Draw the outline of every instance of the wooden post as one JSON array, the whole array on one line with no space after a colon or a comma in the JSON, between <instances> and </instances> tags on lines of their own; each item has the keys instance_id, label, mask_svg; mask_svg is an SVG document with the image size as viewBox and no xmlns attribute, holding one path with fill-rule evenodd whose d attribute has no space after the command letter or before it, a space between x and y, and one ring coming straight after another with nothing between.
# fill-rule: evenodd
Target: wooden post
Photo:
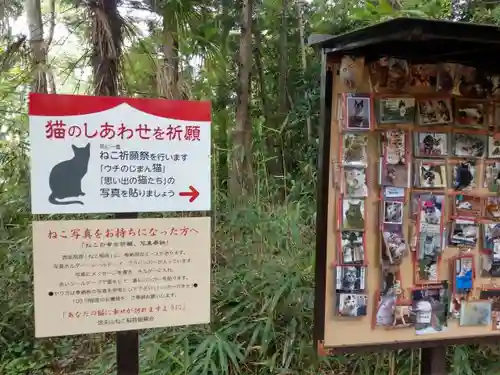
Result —
<instances>
[{"instance_id":1,"label":"wooden post","mask_svg":"<svg viewBox=\"0 0 500 375\"><path fill-rule=\"evenodd\" d=\"M139 333L136 329L132 331L120 331L116 332L116 351L117 371L117 375L139 375ZM114 215L116 219L134 219L138 218L138 213L117 213Z\"/></svg>"},{"instance_id":2,"label":"wooden post","mask_svg":"<svg viewBox=\"0 0 500 375\"><path fill-rule=\"evenodd\" d=\"M420 375L447 375L446 364L447 366L446 355L447 346L440 346L436 347L425 348L421 349L421 366Z\"/></svg>"}]
</instances>

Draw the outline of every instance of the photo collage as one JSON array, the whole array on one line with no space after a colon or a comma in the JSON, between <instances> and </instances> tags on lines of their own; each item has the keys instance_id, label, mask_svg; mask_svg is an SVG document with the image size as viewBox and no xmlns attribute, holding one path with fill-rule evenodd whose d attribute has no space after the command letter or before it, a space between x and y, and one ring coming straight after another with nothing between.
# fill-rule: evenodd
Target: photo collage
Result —
<instances>
[{"instance_id":1,"label":"photo collage","mask_svg":"<svg viewBox=\"0 0 500 375\"><path fill-rule=\"evenodd\" d=\"M500 330L500 290L481 280L500 277L500 104L483 83L488 79L473 68L448 63L412 65L403 60L388 57L369 63L360 58L344 57L357 72L340 69L339 75L348 89L337 96L337 117L340 133L338 155L341 175L337 203L337 246L335 266L336 316L363 317L373 310L372 329L412 327L418 335L441 332L447 329L449 319L456 319L459 326L488 326ZM379 261L377 265L368 264L366 230L369 210L378 210ZM403 285L400 268L403 262L410 262L414 271L411 285ZM361 84L365 67L369 74L371 92L363 92L357 89ZM378 179L368 180L369 159L377 161ZM381 285L368 285L367 272L380 272ZM367 198L374 190L379 197L377 207L367 203ZM368 146L372 141L378 143L378 154L375 159Z\"/></svg>"}]
</instances>

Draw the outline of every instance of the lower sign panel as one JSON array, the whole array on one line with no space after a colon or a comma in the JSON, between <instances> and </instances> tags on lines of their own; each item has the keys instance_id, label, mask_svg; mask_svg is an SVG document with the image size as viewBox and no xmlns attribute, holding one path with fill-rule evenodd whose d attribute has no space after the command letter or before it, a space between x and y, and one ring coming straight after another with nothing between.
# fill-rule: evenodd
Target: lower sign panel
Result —
<instances>
[{"instance_id":1,"label":"lower sign panel","mask_svg":"<svg viewBox=\"0 0 500 375\"><path fill-rule=\"evenodd\" d=\"M210 317L211 226L209 217L192 218L142 219L93 220L85 221L33 221L35 322L35 337L45 337L165 327L209 323Z\"/></svg>"}]
</instances>

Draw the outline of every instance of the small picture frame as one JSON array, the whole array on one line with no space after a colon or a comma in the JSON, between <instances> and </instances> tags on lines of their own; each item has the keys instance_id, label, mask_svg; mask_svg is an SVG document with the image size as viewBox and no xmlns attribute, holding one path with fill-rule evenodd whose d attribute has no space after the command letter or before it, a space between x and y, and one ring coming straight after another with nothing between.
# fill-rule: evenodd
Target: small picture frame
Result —
<instances>
[{"instance_id":1,"label":"small picture frame","mask_svg":"<svg viewBox=\"0 0 500 375\"><path fill-rule=\"evenodd\" d=\"M451 169L452 174L451 183L452 181L451 187L456 191L471 191L477 187L476 180L476 160L464 160L454 163Z\"/></svg>"},{"instance_id":2,"label":"small picture frame","mask_svg":"<svg viewBox=\"0 0 500 375\"><path fill-rule=\"evenodd\" d=\"M368 162L368 155L367 151L368 139L367 135L363 133L343 133L342 136L341 163L345 166L367 166Z\"/></svg>"},{"instance_id":3,"label":"small picture frame","mask_svg":"<svg viewBox=\"0 0 500 375\"><path fill-rule=\"evenodd\" d=\"M500 137L496 136L490 136L492 135L488 136L488 145L487 152L488 150L487 157L490 159L500 159Z\"/></svg>"},{"instance_id":4,"label":"small picture frame","mask_svg":"<svg viewBox=\"0 0 500 375\"><path fill-rule=\"evenodd\" d=\"M475 248L477 243L478 235L478 227L477 223L473 220L461 219L456 219L451 222L450 239L449 244L453 246L465 245L466 246Z\"/></svg>"},{"instance_id":5,"label":"small picture frame","mask_svg":"<svg viewBox=\"0 0 500 375\"><path fill-rule=\"evenodd\" d=\"M452 207L453 217L477 217L481 216L482 212L483 204L481 197L470 195L462 194L458 194L451 197L452 201Z\"/></svg>"},{"instance_id":6,"label":"small picture frame","mask_svg":"<svg viewBox=\"0 0 500 375\"><path fill-rule=\"evenodd\" d=\"M468 293L473 290L474 274L474 256L458 256L453 259L454 269L454 292L458 294L464 294Z\"/></svg>"},{"instance_id":7,"label":"small picture frame","mask_svg":"<svg viewBox=\"0 0 500 375\"><path fill-rule=\"evenodd\" d=\"M437 87L438 65L436 64L410 64L410 91L427 92L435 92Z\"/></svg>"},{"instance_id":8,"label":"small picture frame","mask_svg":"<svg viewBox=\"0 0 500 375\"><path fill-rule=\"evenodd\" d=\"M460 321L460 326L492 326L492 302L489 300L465 300L461 302Z\"/></svg>"},{"instance_id":9,"label":"small picture frame","mask_svg":"<svg viewBox=\"0 0 500 375\"><path fill-rule=\"evenodd\" d=\"M412 311L415 315L415 329L417 335L432 334L443 332L447 329L447 322L449 306L449 294L447 288L441 287L416 288L412 290Z\"/></svg>"},{"instance_id":10,"label":"small picture frame","mask_svg":"<svg viewBox=\"0 0 500 375\"><path fill-rule=\"evenodd\" d=\"M417 160L416 162L415 175L415 186L420 188L431 189L441 189L447 187L447 182L446 165L444 161L432 160Z\"/></svg>"},{"instance_id":11,"label":"small picture frame","mask_svg":"<svg viewBox=\"0 0 500 375\"><path fill-rule=\"evenodd\" d=\"M361 266L336 266L336 288L337 292L345 292L350 293L364 290L366 286L366 268Z\"/></svg>"},{"instance_id":12,"label":"small picture frame","mask_svg":"<svg viewBox=\"0 0 500 375\"><path fill-rule=\"evenodd\" d=\"M480 101L475 100L459 99L455 99L455 125L460 127L469 128L482 129L486 129L488 122L488 112L487 103Z\"/></svg>"},{"instance_id":13,"label":"small picture frame","mask_svg":"<svg viewBox=\"0 0 500 375\"><path fill-rule=\"evenodd\" d=\"M343 168L343 178L342 191L345 196L350 197L368 197L368 188L366 178L366 169L362 167L351 167L347 166Z\"/></svg>"},{"instance_id":14,"label":"small picture frame","mask_svg":"<svg viewBox=\"0 0 500 375\"><path fill-rule=\"evenodd\" d=\"M441 236L441 230L443 221L444 213L444 195L438 195L426 196L424 195L419 197L419 203L418 207L419 211L418 218L418 229L420 233L439 234L437 235Z\"/></svg>"},{"instance_id":15,"label":"small picture frame","mask_svg":"<svg viewBox=\"0 0 500 375\"><path fill-rule=\"evenodd\" d=\"M397 224L401 225L403 223L404 205L402 201L392 200L383 201L383 224Z\"/></svg>"},{"instance_id":16,"label":"small picture frame","mask_svg":"<svg viewBox=\"0 0 500 375\"><path fill-rule=\"evenodd\" d=\"M381 98L376 101L377 115L377 122L379 125L384 124L407 124L414 123L416 110L415 103L415 98L409 97L387 97L385 98Z\"/></svg>"},{"instance_id":17,"label":"small picture frame","mask_svg":"<svg viewBox=\"0 0 500 375\"><path fill-rule=\"evenodd\" d=\"M341 231L339 237L340 243L339 247L341 251L339 255L340 260L342 265L350 265L363 264L365 261L365 241L364 232L358 231L352 231Z\"/></svg>"},{"instance_id":18,"label":"small picture frame","mask_svg":"<svg viewBox=\"0 0 500 375\"><path fill-rule=\"evenodd\" d=\"M387 264L394 265L402 264L401 263L403 259L408 253L408 246L405 241L403 233L395 232L383 231L382 256L382 261Z\"/></svg>"},{"instance_id":19,"label":"small picture frame","mask_svg":"<svg viewBox=\"0 0 500 375\"><path fill-rule=\"evenodd\" d=\"M446 125L452 122L453 120L451 101L450 98L442 98L440 99L430 99L422 100L417 102L418 114L418 125L424 126L439 125Z\"/></svg>"},{"instance_id":20,"label":"small picture frame","mask_svg":"<svg viewBox=\"0 0 500 375\"><path fill-rule=\"evenodd\" d=\"M456 66L456 64L450 63L442 63L438 65L437 86L437 91L438 91L444 94L451 94L454 86L454 81Z\"/></svg>"},{"instance_id":21,"label":"small picture frame","mask_svg":"<svg viewBox=\"0 0 500 375\"><path fill-rule=\"evenodd\" d=\"M380 161L379 176L379 183L383 186L405 188L409 187L410 179L410 165L394 164L387 164L381 157Z\"/></svg>"},{"instance_id":22,"label":"small picture frame","mask_svg":"<svg viewBox=\"0 0 500 375\"><path fill-rule=\"evenodd\" d=\"M408 84L409 80L409 67L406 60L384 56L369 64L370 82L374 92L400 92L404 91Z\"/></svg>"},{"instance_id":23,"label":"small picture frame","mask_svg":"<svg viewBox=\"0 0 500 375\"><path fill-rule=\"evenodd\" d=\"M339 316L346 317L361 317L367 315L367 307L368 297L366 294L338 293L337 296L337 311Z\"/></svg>"},{"instance_id":24,"label":"small picture frame","mask_svg":"<svg viewBox=\"0 0 500 375\"><path fill-rule=\"evenodd\" d=\"M345 94L346 111L345 122L345 129L351 131L369 131L372 126L372 104L370 95L356 94Z\"/></svg>"},{"instance_id":25,"label":"small picture frame","mask_svg":"<svg viewBox=\"0 0 500 375\"><path fill-rule=\"evenodd\" d=\"M483 229L483 250L489 253L494 255L493 260L500 263L500 223L482 223Z\"/></svg>"},{"instance_id":26,"label":"small picture frame","mask_svg":"<svg viewBox=\"0 0 500 375\"><path fill-rule=\"evenodd\" d=\"M383 152L383 161L388 164L393 165L407 165L407 155L408 133L404 131L400 130L391 130L382 133L381 137Z\"/></svg>"},{"instance_id":27,"label":"small picture frame","mask_svg":"<svg viewBox=\"0 0 500 375\"><path fill-rule=\"evenodd\" d=\"M440 158L448 156L448 135L445 133L419 132L414 134L415 140L415 148L414 153L415 157L419 157Z\"/></svg>"},{"instance_id":28,"label":"small picture frame","mask_svg":"<svg viewBox=\"0 0 500 375\"><path fill-rule=\"evenodd\" d=\"M365 203L363 199L352 199L342 199L342 220L341 224L342 229L359 230L364 230L365 226Z\"/></svg>"},{"instance_id":29,"label":"small picture frame","mask_svg":"<svg viewBox=\"0 0 500 375\"><path fill-rule=\"evenodd\" d=\"M500 330L500 289L484 289L480 291L479 300L487 300L491 301L492 308L492 312L493 328L496 330Z\"/></svg>"},{"instance_id":30,"label":"small picture frame","mask_svg":"<svg viewBox=\"0 0 500 375\"><path fill-rule=\"evenodd\" d=\"M500 197L498 196L490 196L486 198L485 216L491 219L496 221L500 220Z\"/></svg>"},{"instance_id":31,"label":"small picture frame","mask_svg":"<svg viewBox=\"0 0 500 375\"><path fill-rule=\"evenodd\" d=\"M494 193L500 193L500 162L488 162L484 164L484 174L485 174L483 187L488 189L489 192Z\"/></svg>"},{"instance_id":32,"label":"small picture frame","mask_svg":"<svg viewBox=\"0 0 500 375\"><path fill-rule=\"evenodd\" d=\"M405 188L393 187L388 186L383 188L383 197L384 199L403 198L405 197Z\"/></svg>"},{"instance_id":33,"label":"small picture frame","mask_svg":"<svg viewBox=\"0 0 500 375\"><path fill-rule=\"evenodd\" d=\"M486 136L479 134L474 134L452 133L452 145L453 155L457 157L468 158L481 158L485 155L486 151Z\"/></svg>"}]
</instances>

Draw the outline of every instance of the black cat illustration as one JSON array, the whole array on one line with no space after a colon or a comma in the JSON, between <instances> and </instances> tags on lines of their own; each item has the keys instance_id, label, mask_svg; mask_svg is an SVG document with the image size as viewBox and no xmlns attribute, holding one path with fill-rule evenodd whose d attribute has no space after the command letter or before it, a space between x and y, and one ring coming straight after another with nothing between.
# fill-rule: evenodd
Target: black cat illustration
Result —
<instances>
[{"instance_id":1,"label":"black cat illustration","mask_svg":"<svg viewBox=\"0 0 500 375\"><path fill-rule=\"evenodd\" d=\"M85 204L81 201L77 200L61 202L57 200L83 196L86 194L82 191L81 185L82 179L87 173L90 154L90 143L85 146L80 148L72 145L74 156L73 158L56 164L51 170L49 178L49 184L51 191L48 201L53 205Z\"/></svg>"}]
</instances>

